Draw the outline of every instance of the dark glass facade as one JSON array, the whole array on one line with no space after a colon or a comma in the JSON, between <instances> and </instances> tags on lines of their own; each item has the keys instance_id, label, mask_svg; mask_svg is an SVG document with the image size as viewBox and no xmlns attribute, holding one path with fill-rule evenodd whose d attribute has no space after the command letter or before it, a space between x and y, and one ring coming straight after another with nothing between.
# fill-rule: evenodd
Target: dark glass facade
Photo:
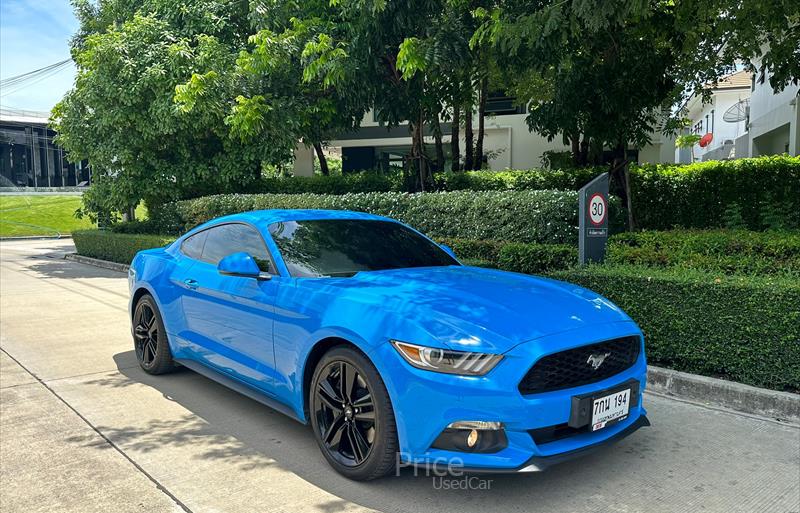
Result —
<instances>
[{"instance_id":1,"label":"dark glass facade","mask_svg":"<svg viewBox=\"0 0 800 513\"><path fill-rule=\"evenodd\" d=\"M70 163L65 157L63 150L54 143L55 132L42 123L6 120L0 121L0 187L71 187L88 185L90 181L90 171L86 162Z\"/></svg>"}]
</instances>

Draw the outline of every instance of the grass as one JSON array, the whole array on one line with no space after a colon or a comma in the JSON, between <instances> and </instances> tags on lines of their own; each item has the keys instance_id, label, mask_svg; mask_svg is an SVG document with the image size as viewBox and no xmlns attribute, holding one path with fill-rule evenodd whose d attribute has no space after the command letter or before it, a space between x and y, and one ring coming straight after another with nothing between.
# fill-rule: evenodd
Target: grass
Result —
<instances>
[{"instance_id":1,"label":"grass","mask_svg":"<svg viewBox=\"0 0 800 513\"><path fill-rule=\"evenodd\" d=\"M0 196L0 236L4 237L25 236L54 236L59 233L68 234L73 230L91 228L93 224L87 219L76 219L73 214L82 202L80 196L33 195L29 196Z\"/></svg>"},{"instance_id":2,"label":"grass","mask_svg":"<svg viewBox=\"0 0 800 513\"><path fill-rule=\"evenodd\" d=\"M0 196L0 237L39 236L54 236L58 234L67 235L75 230L88 229L96 226L87 218L79 219L74 217L74 212L81 206L81 196L31 195L29 196ZM144 205L140 204L136 210L137 219L147 219L147 211Z\"/></svg>"}]
</instances>

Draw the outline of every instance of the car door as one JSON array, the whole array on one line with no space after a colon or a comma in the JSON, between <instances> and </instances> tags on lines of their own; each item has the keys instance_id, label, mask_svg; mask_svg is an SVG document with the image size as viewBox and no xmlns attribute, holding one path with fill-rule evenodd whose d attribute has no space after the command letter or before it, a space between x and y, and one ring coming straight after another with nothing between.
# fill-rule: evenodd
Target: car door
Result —
<instances>
[{"instance_id":1,"label":"car door","mask_svg":"<svg viewBox=\"0 0 800 513\"><path fill-rule=\"evenodd\" d=\"M185 292L182 301L189 344L196 359L233 377L272 393L274 362L273 338L274 304L277 281L222 275L217 270L217 265L222 258L233 253L246 252L257 261L262 271L275 275L275 268L262 237L256 228L242 223L227 223L208 228L200 259L191 266L184 281Z\"/></svg>"}]
</instances>

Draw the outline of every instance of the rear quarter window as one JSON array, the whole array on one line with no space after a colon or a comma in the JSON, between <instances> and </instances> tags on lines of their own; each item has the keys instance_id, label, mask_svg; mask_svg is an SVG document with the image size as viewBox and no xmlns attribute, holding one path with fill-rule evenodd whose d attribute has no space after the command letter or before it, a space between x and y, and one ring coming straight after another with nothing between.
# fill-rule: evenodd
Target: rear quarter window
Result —
<instances>
[{"instance_id":1,"label":"rear quarter window","mask_svg":"<svg viewBox=\"0 0 800 513\"><path fill-rule=\"evenodd\" d=\"M205 242L208 232L206 231L202 231L185 239L182 243L180 249L183 254L188 257L193 259L200 260Z\"/></svg>"}]
</instances>

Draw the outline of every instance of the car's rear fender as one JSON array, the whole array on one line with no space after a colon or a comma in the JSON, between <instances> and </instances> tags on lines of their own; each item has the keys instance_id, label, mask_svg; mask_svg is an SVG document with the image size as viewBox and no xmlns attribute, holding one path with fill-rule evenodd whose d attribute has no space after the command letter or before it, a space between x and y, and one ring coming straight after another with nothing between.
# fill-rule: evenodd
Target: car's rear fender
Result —
<instances>
[{"instance_id":1,"label":"car's rear fender","mask_svg":"<svg viewBox=\"0 0 800 513\"><path fill-rule=\"evenodd\" d=\"M131 263L129 273L130 291L129 314L132 318L136 303L141 296L146 293L153 297L161 314L167 333L172 335L179 331L182 312L180 305L180 293L170 278L176 264L176 259L162 248L158 248L138 252ZM170 336L170 346L174 354L177 350L174 344L175 336Z\"/></svg>"}]
</instances>

